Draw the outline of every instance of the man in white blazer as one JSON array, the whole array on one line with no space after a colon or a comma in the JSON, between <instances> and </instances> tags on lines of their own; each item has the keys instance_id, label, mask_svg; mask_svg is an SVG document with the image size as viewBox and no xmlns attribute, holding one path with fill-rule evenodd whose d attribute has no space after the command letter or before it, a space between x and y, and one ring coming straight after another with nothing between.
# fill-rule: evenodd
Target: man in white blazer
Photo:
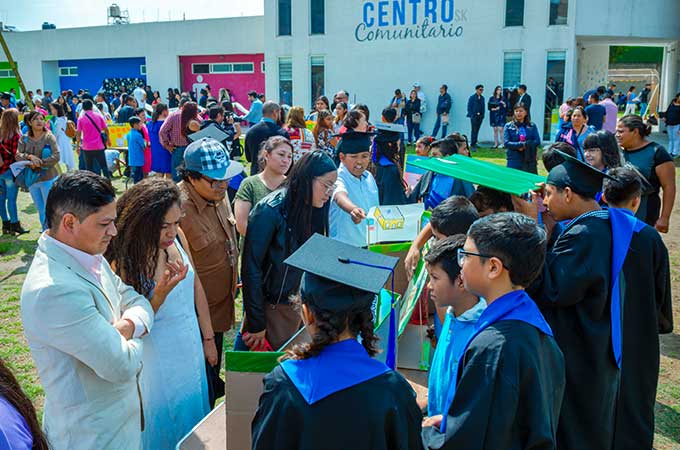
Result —
<instances>
[{"instance_id":1,"label":"man in white blazer","mask_svg":"<svg viewBox=\"0 0 680 450\"><path fill-rule=\"evenodd\" d=\"M115 226L116 212L115 191L107 179L86 171L75 171L61 176L52 187L47 200L46 213L49 228L41 237L21 292L21 311L24 331L45 392L43 427L54 450L103 449L136 450L140 448L143 413L137 380L142 369L142 342L139 338L152 329L153 311L149 301L121 281L102 256L116 230ZM187 272L183 269L166 274L156 290L156 294L162 299Z\"/></svg>"}]
</instances>

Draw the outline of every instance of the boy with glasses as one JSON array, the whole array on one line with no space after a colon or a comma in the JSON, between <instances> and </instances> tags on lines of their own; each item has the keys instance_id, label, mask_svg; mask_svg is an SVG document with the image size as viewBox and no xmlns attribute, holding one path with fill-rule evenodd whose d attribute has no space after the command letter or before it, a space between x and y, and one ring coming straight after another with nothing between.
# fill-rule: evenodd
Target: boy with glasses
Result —
<instances>
[{"instance_id":1,"label":"boy with glasses","mask_svg":"<svg viewBox=\"0 0 680 450\"><path fill-rule=\"evenodd\" d=\"M477 220L470 228L464 246L457 250L463 284L467 291L486 300L488 306L480 316L471 337L464 346L458 367L456 383L451 383L442 415L430 417L423 422L423 444L427 449L476 449L555 448L555 436L565 381L563 356L552 335L552 331L534 302L524 290L540 273L545 258L546 234L528 217L515 213L499 213Z\"/></svg>"}]
</instances>

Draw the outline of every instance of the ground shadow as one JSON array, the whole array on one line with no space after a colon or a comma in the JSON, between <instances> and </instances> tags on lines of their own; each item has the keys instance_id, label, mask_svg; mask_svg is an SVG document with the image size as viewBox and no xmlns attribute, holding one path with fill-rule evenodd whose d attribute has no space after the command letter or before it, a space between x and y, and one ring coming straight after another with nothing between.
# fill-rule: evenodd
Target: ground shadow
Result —
<instances>
[{"instance_id":1,"label":"ground shadow","mask_svg":"<svg viewBox=\"0 0 680 450\"><path fill-rule=\"evenodd\" d=\"M680 359L680 335L673 333L669 333L671 334L660 335L660 348L661 354L667 357L676 359Z\"/></svg>"},{"instance_id":2,"label":"ground shadow","mask_svg":"<svg viewBox=\"0 0 680 450\"><path fill-rule=\"evenodd\" d=\"M657 402L655 406L655 411L656 433L657 433L675 442L680 444L680 412L675 410L667 405Z\"/></svg>"}]
</instances>

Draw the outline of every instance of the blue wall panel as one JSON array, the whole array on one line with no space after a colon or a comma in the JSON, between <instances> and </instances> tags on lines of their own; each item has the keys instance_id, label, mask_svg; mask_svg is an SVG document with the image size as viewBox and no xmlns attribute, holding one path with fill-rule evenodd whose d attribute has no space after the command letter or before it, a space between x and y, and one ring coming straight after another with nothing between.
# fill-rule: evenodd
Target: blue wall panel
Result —
<instances>
[{"instance_id":1,"label":"blue wall panel","mask_svg":"<svg viewBox=\"0 0 680 450\"><path fill-rule=\"evenodd\" d=\"M93 94L97 92L101 87L104 79L109 78L143 78L146 82L146 76L140 74L140 66L145 64L145 57L140 57L136 58L121 58L70 60L59 60L59 67L78 67L78 76L74 76L60 77L60 86L61 90L66 90L70 89L76 92L80 89L87 89Z\"/></svg>"}]
</instances>

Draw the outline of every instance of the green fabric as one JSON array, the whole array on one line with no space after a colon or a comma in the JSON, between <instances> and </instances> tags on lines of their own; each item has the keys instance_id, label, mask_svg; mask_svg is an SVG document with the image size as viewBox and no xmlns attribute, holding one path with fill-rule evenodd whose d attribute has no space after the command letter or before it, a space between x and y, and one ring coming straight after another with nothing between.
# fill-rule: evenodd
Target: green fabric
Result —
<instances>
[{"instance_id":1,"label":"green fabric","mask_svg":"<svg viewBox=\"0 0 680 450\"><path fill-rule=\"evenodd\" d=\"M495 164L456 154L443 158L432 158L425 160L409 161L407 164L440 174L512 194L521 195L537 189L537 183L545 183L545 177L505 167Z\"/></svg>"},{"instance_id":2,"label":"green fabric","mask_svg":"<svg viewBox=\"0 0 680 450\"><path fill-rule=\"evenodd\" d=\"M282 352L247 352L225 351L225 370L228 372L240 372L263 373L269 373L279 364L278 359L285 354Z\"/></svg>"},{"instance_id":3,"label":"green fabric","mask_svg":"<svg viewBox=\"0 0 680 450\"><path fill-rule=\"evenodd\" d=\"M263 198L267 195L272 192L262 181L258 175L253 175L243 180L236 194L235 199L236 199L251 203L251 209Z\"/></svg>"},{"instance_id":4,"label":"green fabric","mask_svg":"<svg viewBox=\"0 0 680 450\"><path fill-rule=\"evenodd\" d=\"M397 253L405 251L408 251L411 245L411 242L402 242L404 243L380 244L373 244L369 245L368 249L373 252L388 255L393 253Z\"/></svg>"}]
</instances>

